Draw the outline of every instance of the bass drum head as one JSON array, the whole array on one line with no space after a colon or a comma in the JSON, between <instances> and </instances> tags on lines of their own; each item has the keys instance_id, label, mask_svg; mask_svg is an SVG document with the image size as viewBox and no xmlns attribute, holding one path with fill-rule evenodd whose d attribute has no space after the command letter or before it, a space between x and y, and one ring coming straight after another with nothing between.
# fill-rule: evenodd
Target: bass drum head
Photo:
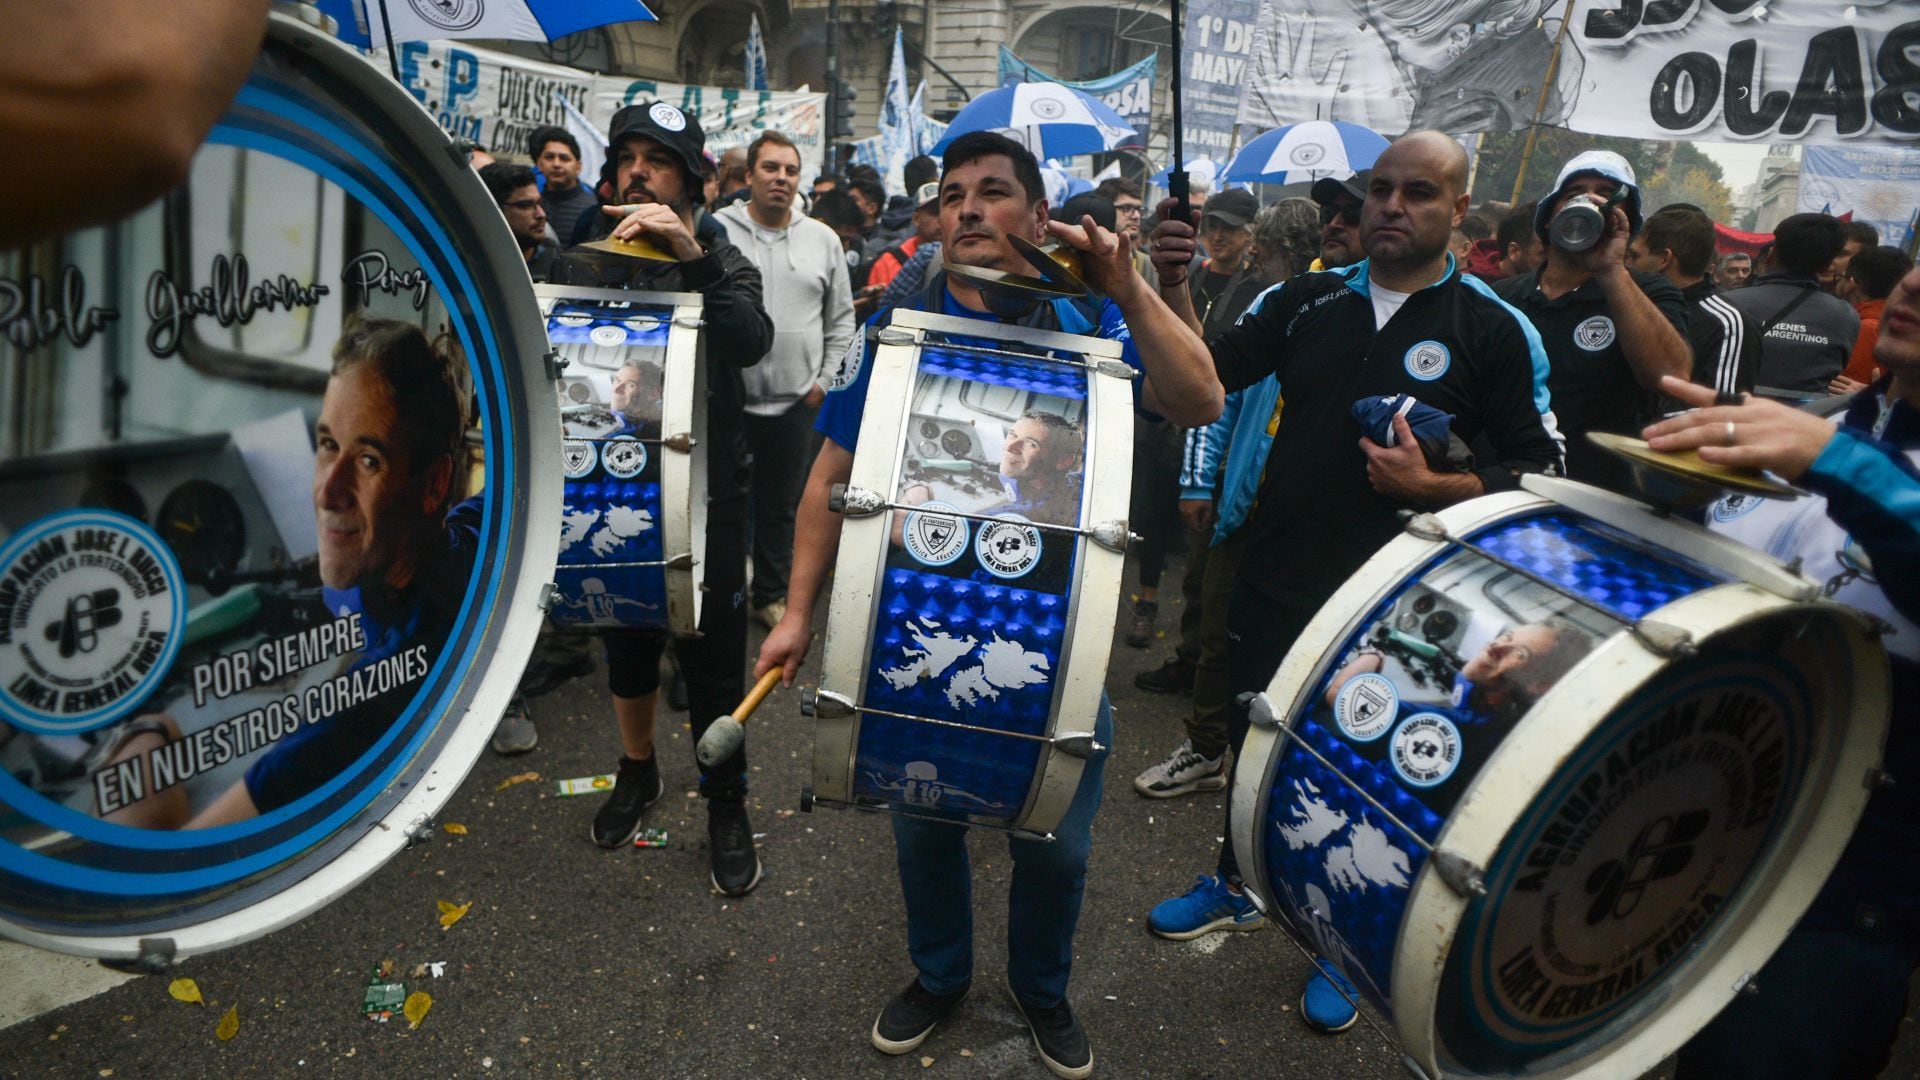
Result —
<instances>
[{"instance_id":1,"label":"bass drum head","mask_svg":"<svg viewBox=\"0 0 1920 1080\"><path fill-rule=\"evenodd\" d=\"M1665 667L1583 738L1533 797L1487 864L1484 895L1467 904L1433 998L1433 1052L1446 1075L1566 1076L1602 1063L1634 1073L1626 1059L1657 1062L1708 1021L1779 944L1831 869L1864 802L1860 772L1878 755L1886 697L1884 666L1858 620L1829 605L1800 605L1742 620L1704 642L1698 654ZM1550 723L1586 695L1606 697L1591 680L1607 678L1604 657L1541 701L1529 721ZM1677 603L1659 617L1728 603L1730 592L1721 590Z\"/></svg>"},{"instance_id":2,"label":"bass drum head","mask_svg":"<svg viewBox=\"0 0 1920 1080\"><path fill-rule=\"evenodd\" d=\"M19 298L33 316L0 341L0 447L0 900L0 933L44 947L105 958L205 951L257 937L325 905L376 869L434 815L477 760L530 651L556 550L559 484L554 394L534 360L547 350L523 261L481 183L427 112L380 70L330 38L276 15L249 79L200 150L182 187L127 220L0 255L0 294Z\"/></svg>"}]
</instances>

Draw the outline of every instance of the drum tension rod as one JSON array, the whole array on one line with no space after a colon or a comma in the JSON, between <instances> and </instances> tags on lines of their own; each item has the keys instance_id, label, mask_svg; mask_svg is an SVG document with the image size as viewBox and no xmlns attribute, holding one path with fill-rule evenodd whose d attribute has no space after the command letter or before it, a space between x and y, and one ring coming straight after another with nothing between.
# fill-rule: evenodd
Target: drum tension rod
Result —
<instances>
[{"instance_id":1,"label":"drum tension rod","mask_svg":"<svg viewBox=\"0 0 1920 1080\"><path fill-rule=\"evenodd\" d=\"M846 484L834 484L830 489L828 505L830 511L857 518L869 517L890 509L925 513L989 523L1003 522L1030 527L1044 532L1083 535L1102 547L1118 553L1124 553L1130 541L1140 538L1129 531L1127 522L1118 520L1101 521L1085 527L1024 521L991 515L946 509L926 510L920 506L891 502L873 490Z\"/></svg>"},{"instance_id":2,"label":"drum tension rod","mask_svg":"<svg viewBox=\"0 0 1920 1080\"><path fill-rule=\"evenodd\" d=\"M1091 732L1066 732L1050 736L1010 731L858 705L845 695L825 689L803 688L800 697L800 712L806 717L832 720L847 719L859 713L929 724L984 734L1016 738L1047 744L1064 753L1083 760L1104 749Z\"/></svg>"},{"instance_id":3,"label":"drum tension rod","mask_svg":"<svg viewBox=\"0 0 1920 1080\"><path fill-rule=\"evenodd\" d=\"M590 437L568 440L598 443L637 442L644 444L655 445L681 453L689 453L699 442L688 433L683 432L665 438L629 436L609 437Z\"/></svg>"},{"instance_id":4,"label":"drum tension rod","mask_svg":"<svg viewBox=\"0 0 1920 1080\"><path fill-rule=\"evenodd\" d=\"M1480 545L1452 534L1435 514L1401 511L1404 529L1410 535L1423 540L1452 544L1622 624L1646 648L1667 660L1682 659L1693 655L1697 650L1690 633L1679 627L1649 619L1636 619L1589 598L1570 591L1560 584L1528 568L1503 557Z\"/></svg>"},{"instance_id":5,"label":"drum tension rod","mask_svg":"<svg viewBox=\"0 0 1920 1080\"><path fill-rule=\"evenodd\" d=\"M684 571L692 569L696 561L691 554L682 553L662 561L610 562L588 563L558 563L556 569L605 569L628 568L663 567L667 569Z\"/></svg>"},{"instance_id":6,"label":"drum tension rod","mask_svg":"<svg viewBox=\"0 0 1920 1080\"><path fill-rule=\"evenodd\" d=\"M858 801L845 802L817 797L809 790L803 795L803 808L810 812L813 806L825 806L844 811L850 809L864 813L903 817L938 824L962 827L982 827L1010 834L1012 838L1036 842L1053 842L1056 838L1055 834L997 824L990 820L976 820L970 817L962 820L907 809L901 803L888 803L881 805Z\"/></svg>"},{"instance_id":7,"label":"drum tension rod","mask_svg":"<svg viewBox=\"0 0 1920 1080\"><path fill-rule=\"evenodd\" d=\"M925 348L980 355L1005 357L1024 361L1059 364L1085 368L1099 374L1131 380L1141 375L1139 371L1123 361L1111 359L1091 361L1066 356L1042 355L989 347L940 341L924 341L912 332L890 327L875 331L875 341L881 345L909 346L921 343Z\"/></svg>"}]
</instances>

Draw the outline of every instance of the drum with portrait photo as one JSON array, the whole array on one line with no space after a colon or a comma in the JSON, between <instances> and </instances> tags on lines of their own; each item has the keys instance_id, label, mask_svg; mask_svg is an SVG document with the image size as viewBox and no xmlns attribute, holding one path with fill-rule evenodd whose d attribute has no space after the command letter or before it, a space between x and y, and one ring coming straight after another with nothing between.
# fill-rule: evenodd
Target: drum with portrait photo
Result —
<instances>
[{"instance_id":1,"label":"drum with portrait photo","mask_svg":"<svg viewBox=\"0 0 1920 1080\"><path fill-rule=\"evenodd\" d=\"M1872 619L1820 598L1820 587L1774 560L1631 500L1559 478L1525 477L1522 491L1486 497L1416 517L1327 603L1250 706L1252 721L1233 791L1235 849L1255 899L1308 946L1338 965L1392 1022L1409 1063L1426 1076L1637 1076L1654 1067L1721 1009L1776 948L1825 880L1863 808L1886 734L1889 669Z\"/></svg>"},{"instance_id":2,"label":"drum with portrait photo","mask_svg":"<svg viewBox=\"0 0 1920 1080\"><path fill-rule=\"evenodd\" d=\"M872 384L850 482L831 504L844 515L820 687L804 699L816 722L813 782L807 800L1047 834L1065 812L1094 741L1085 719L1096 715L1119 595L1129 490L1132 370L1121 359L1117 342L925 313L898 310L869 344Z\"/></svg>"}]
</instances>

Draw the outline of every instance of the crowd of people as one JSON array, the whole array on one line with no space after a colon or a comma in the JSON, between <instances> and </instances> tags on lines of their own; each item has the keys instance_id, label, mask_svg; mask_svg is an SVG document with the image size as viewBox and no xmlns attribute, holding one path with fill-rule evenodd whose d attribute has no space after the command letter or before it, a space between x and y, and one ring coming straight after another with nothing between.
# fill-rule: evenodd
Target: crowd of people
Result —
<instances>
[{"instance_id":1,"label":"crowd of people","mask_svg":"<svg viewBox=\"0 0 1920 1080\"><path fill-rule=\"evenodd\" d=\"M1109 179L1061 204L1031 153L1004 136L977 132L905 167L906 193L890 194L871 169L804 181L798 147L775 130L713 160L695 118L660 104L624 108L612 123L610 160L597 185L581 181L578 145L560 128L536 132L526 154L539 167L493 162L480 170L538 281L702 292L710 315L708 587L701 637L674 643L696 738L741 695L749 618L768 628L754 674L780 668L789 682L808 653L840 530L827 496L851 474L868 384L861 330L904 308L1115 338L1138 369L1133 466L1134 594L1121 634L1135 648L1157 641L1165 567L1185 553L1172 655L1135 678L1142 690L1186 696L1184 740L1133 781L1142 797L1169 798L1226 788L1248 720L1239 696L1262 689L1317 609L1399 526L1397 514L1515 488L1525 473L1560 474L1630 495L1630 473L1586 438L1590 432L1654 433L1657 445L1699 436L1698 417L1754 409L1754 442L1708 442L1703 453L1749 455L1849 504L1833 514L1867 514L1856 480L1820 466L1828 420L1795 421L1795 458L1767 458L1781 415L1808 416L1761 400L1855 395L1846 423L1883 467L1911 476L1905 455L1887 446L1886 417L1904 408L1903 364L1920 367L1920 273L1867 227L1815 213L1786 217L1760 253L1719 252L1715 222L1693 205L1645 206L1631 164L1612 152L1586 152L1565 163L1536 203L1472 206L1460 144L1433 131L1404 135L1370 169L1264 205L1252 190L1195 191L1187 220L1170 199L1150 208L1132 180ZM1012 843L1008 984L1047 1066L1063 1077L1091 1074L1092 1045L1066 999L1077 920L1107 755L1095 752L1053 844ZM894 824L915 976L878 1014L870 1040L888 1054L912 1051L968 994L973 974L965 829L901 816ZM618 632L604 641L620 743L614 790L591 825L595 842L627 844L664 787L652 740L664 637ZM949 265L1023 270L1011 236L1075 247L1097 298L1088 306L1040 301L1014 311ZM762 875L745 812L745 748L702 770L716 889L743 896ZM1263 926L1226 842L1211 873L1149 913L1152 933L1175 940ZM1854 891L1826 906L1840 912L1861 895L1900 914L1865 946L1888 972L1912 967L1915 900L1871 869L1835 878ZM1688 1059L1705 1076L1747 1071L1784 987L1728 1011L1736 1032L1697 1040ZM1344 1031L1357 1018L1355 987L1323 960L1302 993L1302 1019L1322 1032ZM1362 436L1348 408L1363 397L1408 394L1442 415L1443 438L1417 437L1404 414ZM1857 1026L1904 1011L1887 983L1833 998ZM647 235L671 251L671 263L608 258L577 244ZM1859 861L1916 850L1910 816L1896 811ZM543 690L579 670L580 656L557 649L528 675ZM1580 245L1561 238L1558 217L1583 207L1600 223ZM524 706L501 724L503 753L533 745ZM1103 696L1091 730L1111 746L1112 716ZM1861 1028L1868 1055L1888 1044L1893 1029ZM1490 667L1521 648L1497 641L1476 662ZM1911 523L1890 545L1888 559L1909 558Z\"/></svg>"}]
</instances>

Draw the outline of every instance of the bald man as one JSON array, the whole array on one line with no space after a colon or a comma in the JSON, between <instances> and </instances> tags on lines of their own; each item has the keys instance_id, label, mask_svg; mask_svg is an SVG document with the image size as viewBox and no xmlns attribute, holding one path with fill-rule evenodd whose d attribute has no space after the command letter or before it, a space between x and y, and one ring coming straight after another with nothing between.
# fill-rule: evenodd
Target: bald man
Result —
<instances>
[{"instance_id":1,"label":"bald man","mask_svg":"<svg viewBox=\"0 0 1920 1080\"><path fill-rule=\"evenodd\" d=\"M1523 473L1559 471L1564 455L1545 392L1546 360L1521 318L1475 277L1463 275L1448 247L1451 233L1468 207L1466 155L1455 140L1435 131L1406 135L1380 156L1369 177L1358 234L1367 258L1349 267L1301 274L1262 294L1235 326L1208 341L1220 382L1229 393L1276 375L1282 395L1267 426L1274 436L1254 508L1243 528L1250 533L1228 612L1228 677L1232 693L1264 691L1280 661L1314 613L1377 548L1400 532L1397 511L1434 509L1490 492L1514 489ZM1217 930L1255 930L1265 921L1243 894L1231 843L1224 843L1215 875L1153 909L1149 926L1160 936L1185 940ZM1494 457L1465 468L1427 460L1403 418L1395 416L1390 446L1365 438L1350 411L1360 399L1405 393L1452 415L1452 431L1467 443L1485 435ZM1151 246L1162 297L1199 332L1184 280L1194 247L1192 225L1173 220L1170 201L1163 203ZM1315 1027L1339 1031L1353 1022L1353 1010L1325 975L1316 975L1302 1013ZM1230 714L1231 742L1238 748L1248 727L1244 708Z\"/></svg>"}]
</instances>

